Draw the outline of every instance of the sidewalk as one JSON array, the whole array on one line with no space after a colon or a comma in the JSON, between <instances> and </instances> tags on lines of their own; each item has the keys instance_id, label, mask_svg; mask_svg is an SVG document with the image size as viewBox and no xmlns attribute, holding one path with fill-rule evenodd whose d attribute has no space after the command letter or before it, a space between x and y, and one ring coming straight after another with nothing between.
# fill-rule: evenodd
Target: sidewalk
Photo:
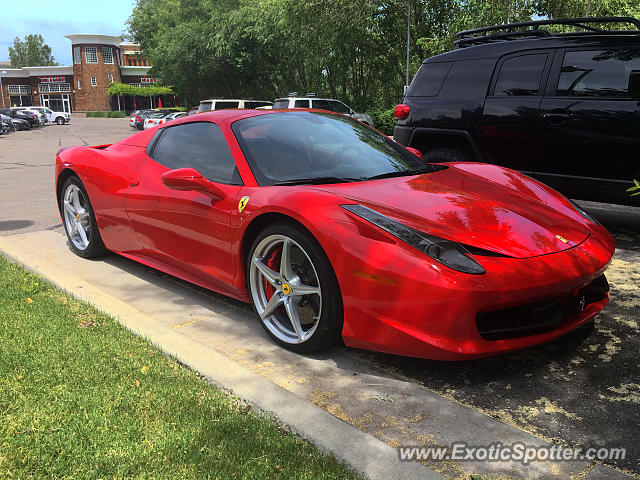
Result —
<instances>
[{"instance_id":1,"label":"sidewalk","mask_svg":"<svg viewBox=\"0 0 640 480\"><path fill-rule=\"evenodd\" d=\"M592 480L633 478L608 468L583 462L538 462L527 466L514 462L430 462L428 468L416 462L399 462L397 450L390 445L444 445L462 441L470 445L508 444L520 442L530 445L545 445L549 443L412 384L380 372L357 361L357 351L338 347L314 356L299 356L272 344L247 306L188 284L115 255L96 261L83 260L69 252L65 237L49 230L0 238L0 252L34 272L42 275L60 288L110 314L131 330L147 338L165 352L262 410L275 415L291 429L373 479L435 479L461 477L474 473L512 478L568 478L578 476Z\"/></svg>"}]
</instances>

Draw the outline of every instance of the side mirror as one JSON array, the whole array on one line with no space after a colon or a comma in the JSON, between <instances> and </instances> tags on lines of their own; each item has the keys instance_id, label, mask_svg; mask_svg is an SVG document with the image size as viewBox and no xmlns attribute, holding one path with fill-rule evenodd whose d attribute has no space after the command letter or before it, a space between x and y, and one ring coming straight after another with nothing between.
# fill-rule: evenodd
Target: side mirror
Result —
<instances>
[{"instance_id":1,"label":"side mirror","mask_svg":"<svg viewBox=\"0 0 640 480\"><path fill-rule=\"evenodd\" d=\"M405 147L405 149L421 159L423 158L423 153L418 149L411 147Z\"/></svg>"},{"instance_id":2,"label":"side mirror","mask_svg":"<svg viewBox=\"0 0 640 480\"><path fill-rule=\"evenodd\" d=\"M198 171L192 168L182 168L168 171L161 175L162 184L167 187L175 190L188 191L196 191L208 196L217 201L225 198L226 194L212 182L207 179Z\"/></svg>"},{"instance_id":3,"label":"side mirror","mask_svg":"<svg viewBox=\"0 0 640 480\"><path fill-rule=\"evenodd\" d=\"M640 70L632 70L629 76L628 89L628 93L629 97L636 99L640 99Z\"/></svg>"}]
</instances>

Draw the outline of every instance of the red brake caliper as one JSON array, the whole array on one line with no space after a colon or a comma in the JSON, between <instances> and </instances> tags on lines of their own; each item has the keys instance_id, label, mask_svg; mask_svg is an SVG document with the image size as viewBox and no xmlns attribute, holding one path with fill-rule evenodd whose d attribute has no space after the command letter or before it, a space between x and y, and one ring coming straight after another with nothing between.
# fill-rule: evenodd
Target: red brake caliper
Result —
<instances>
[{"instance_id":1,"label":"red brake caliper","mask_svg":"<svg viewBox=\"0 0 640 480\"><path fill-rule=\"evenodd\" d=\"M280 246L271 252L267 258L266 266L277 272L278 272L280 268L279 266L282 249ZM263 281L267 300L271 298L275 292L275 288L264 277Z\"/></svg>"}]
</instances>

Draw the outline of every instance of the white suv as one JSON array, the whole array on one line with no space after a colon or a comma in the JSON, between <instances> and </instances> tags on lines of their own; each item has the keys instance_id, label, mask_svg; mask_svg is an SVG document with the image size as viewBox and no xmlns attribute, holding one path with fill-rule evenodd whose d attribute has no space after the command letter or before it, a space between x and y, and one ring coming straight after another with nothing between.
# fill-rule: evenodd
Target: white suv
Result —
<instances>
[{"instance_id":1,"label":"white suv","mask_svg":"<svg viewBox=\"0 0 640 480\"><path fill-rule=\"evenodd\" d=\"M254 109L261 107L271 106L274 102L257 100L235 99L208 99L201 101L197 113L200 113L213 110L232 109Z\"/></svg>"},{"instance_id":2,"label":"white suv","mask_svg":"<svg viewBox=\"0 0 640 480\"><path fill-rule=\"evenodd\" d=\"M367 125L374 127L373 119L367 114L361 113L357 113L352 109L339 100L324 98L318 98L314 96L299 97L295 96L277 99L273 105L273 109L311 108L331 111L349 116Z\"/></svg>"},{"instance_id":3,"label":"white suv","mask_svg":"<svg viewBox=\"0 0 640 480\"><path fill-rule=\"evenodd\" d=\"M46 107L28 107L28 109L45 115L48 122L54 122L58 124L58 125L62 125L66 123L70 123L70 114L66 112L55 112L50 109Z\"/></svg>"}]
</instances>

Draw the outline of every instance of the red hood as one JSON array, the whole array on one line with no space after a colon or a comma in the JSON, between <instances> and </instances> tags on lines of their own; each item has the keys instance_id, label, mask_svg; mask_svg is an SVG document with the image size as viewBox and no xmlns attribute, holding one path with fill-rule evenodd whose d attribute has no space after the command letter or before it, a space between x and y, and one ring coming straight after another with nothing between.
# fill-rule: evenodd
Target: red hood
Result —
<instances>
[{"instance_id":1,"label":"red hood","mask_svg":"<svg viewBox=\"0 0 640 480\"><path fill-rule=\"evenodd\" d=\"M524 258L553 253L571 248L583 242L590 234L589 229L575 216L570 216L563 205L535 182L525 176L506 170L514 181L509 187L475 174L463 171L463 165L458 168L452 166L443 170L418 176L402 177L361 182L314 187L366 205L419 230L443 238L517 258ZM531 194L542 194L537 198L531 198ZM545 204L543 199L553 205Z\"/></svg>"}]
</instances>

